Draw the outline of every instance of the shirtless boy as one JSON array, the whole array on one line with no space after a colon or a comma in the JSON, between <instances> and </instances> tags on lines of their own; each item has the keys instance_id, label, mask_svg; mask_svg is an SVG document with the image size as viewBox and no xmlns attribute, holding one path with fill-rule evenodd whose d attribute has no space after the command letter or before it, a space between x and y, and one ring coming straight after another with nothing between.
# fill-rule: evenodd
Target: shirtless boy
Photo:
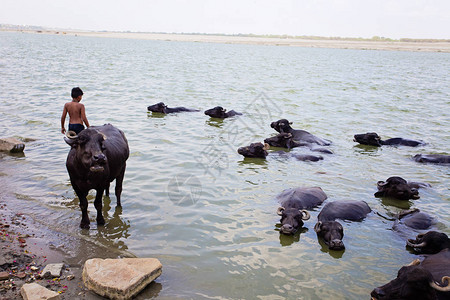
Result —
<instances>
[{"instance_id":1,"label":"shirtless boy","mask_svg":"<svg viewBox=\"0 0 450 300\"><path fill-rule=\"evenodd\" d=\"M90 126L85 113L85 109L84 105L80 103L82 98L83 92L78 86L72 89L71 95L73 100L71 102L67 102L64 107L61 119L61 133L65 135L66 131L65 126L64 126L67 113L69 113L69 131L73 131L77 134L84 129L83 122L88 127Z\"/></svg>"}]
</instances>

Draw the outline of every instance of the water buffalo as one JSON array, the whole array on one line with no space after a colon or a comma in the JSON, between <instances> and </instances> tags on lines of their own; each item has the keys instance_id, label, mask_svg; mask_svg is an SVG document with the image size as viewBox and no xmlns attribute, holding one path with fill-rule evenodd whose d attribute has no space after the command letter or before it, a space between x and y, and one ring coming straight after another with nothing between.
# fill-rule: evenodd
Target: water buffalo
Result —
<instances>
[{"instance_id":1,"label":"water buffalo","mask_svg":"<svg viewBox=\"0 0 450 300\"><path fill-rule=\"evenodd\" d=\"M331 144L331 142L327 140L318 137L306 131L302 130L298 130L294 129L289 125L293 124L286 119L281 119L271 123L271 127L275 129L278 133L291 133L294 139L295 140L303 143L316 144L322 146L327 146Z\"/></svg>"},{"instance_id":2,"label":"water buffalo","mask_svg":"<svg viewBox=\"0 0 450 300\"><path fill-rule=\"evenodd\" d=\"M225 111L227 110L220 106L216 106L216 107L206 110L204 113L209 116L213 118L226 118L238 115L242 115L242 113L237 112L233 110L227 112Z\"/></svg>"},{"instance_id":3,"label":"water buffalo","mask_svg":"<svg viewBox=\"0 0 450 300\"><path fill-rule=\"evenodd\" d=\"M342 240L344 235L343 228L339 222L335 221L336 219L354 221L360 221L364 219L371 210L367 203L363 201L334 201L326 204L318 215L318 221L316 224L314 229L319 237L321 237L330 250L341 250L346 249Z\"/></svg>"},{"instance_id":4,"label":"water buffalo","mask_svg":"<svg viewBox=\"0 0 450 300\"><path fill-rule=\"evenodd\" d=\"M424 163L446 164L450 164L450 155L432 154L427 155L425 154L416 154L412 159L417 162Z\"/></svg>"},{"instance_id":5,"label":"water buffalo","mask_svg":"<svg viewBox=\"0 0 450 300\"><path fill-rule=\"evenodd\" d=\"M398 176L389 177L386 181L377 181L377 187L378 191L373 195L376 197L390 197L395 198L400 200L419 199L419 194L418 189L422 187L430 187L430 185L425 183L413 182L408 182L404 179Z\"/></svg>"},{"instance_id":6,"label":"water buffalo","mask_svg":"<svg viewBox=\"0 0 450 300\"><path fill-rule=\"evenodd\" d=\"M423 254L434 254L439 252L445 249L450 249L450 238L444 233L439 232L435 231L429 231L426 233L417 235L416 240L408 239L407 246L411 247L415 252Z\"/></svg>"},{"instance_id":7,"label":"water buffalo","mask_svg":"<svg viewBox=\"0 0 450 300\"><path fill-rule=\"evenodd\" d=\"M105 189L108 197L110 182L116 179L115 193L117 200L117 206L121 206L120 200L122 189L122 184L126 167L126 161L129 156L129 149L127 140L123 132L110 124L100 126L92 126L79 133L78 136L66 137L65 140L71 147L67 157L66 165L72 186L79 199L82 213L81 228L89 228L90 223L87 211L88 204L87 197L89 190L96 189L96 195L94 203L97 212L97 225L104 225L105 222L102 213L102 197Z\"/></svg>"},{"instance_id":8,"label":"water buffalo","mask_svg":"<svg viewBox=\"0 0 450 300\"><path fill-rule=\"evenodd\" d=\"M433 217L426 213L420 211L420 210L416 208L411 210L403 211L398 215L398 219L394 221L393 230L399 230L400 226L404 225L410 228L418 230L424 230L428 229L436 223L436 221Z\"/></svg>"},{"instance_id":9,"label":"water buffalo","mask_svg":"<svg viewBox=\"0 0 450 300\"><path fill-rule=\"evenodd\" d=\"M433 300L439 300L450 299L450 251L447 249L435 254L431 255L425 258L421 263L419 259L414 260L411 264L404 266L398 271L397 278L382 286L375 288L371 293L372 300L410 299ZM446 286L440 285L441 281Z\"/></svg>"},{"instance_id":10,"label":"water buffalo","mask_svg":"<svg viewBox=\"0 0 450 300\"><path fill-rule=\"evenodd\" d=\"M392 138L384 141L380 138L378 134L374 132L369 132L371 133L359 134L354 135L354 141L364 145L376 146L379 147L383 145L388 145L395 146L399 145L404 146L409 146L414 147L422 145L425 145L425 143L421 141L418 141L400 138Z\"/></svg>"},{"instance_id":11,"label":"water buffalo","mask_svg":"<svg viewBox=\"0 0 450 300\"><path fill-rule=\"evenodd\" d=\"M183 107L178 107L170 108L162 102L159 102L159 103L152 105L148 106L147 109L148 111L166 114L170 113L181 112L198 112L199 110L194 109L190 109Z\"/></svg>"},{"instance_id":12,"label":"water buffalo","mask_svg":"<svg viewBox=\"0 0 450 300\"><path fill-rule=\"evenodd\" d=\"M271 137L265 139L264 142L274 147L280 147L289 149L297 147L305 146L307 147L312 151L316 152L320 152L329 154L333 154L334 153L330 150L324 147L319 147L306 142L302 142L295 140L292 134L283 132Z\"/></svg>"},{"instance_id":13,"label":"water buffalo","mask_svg":"<svg viewBox=\"0 0 450 300\"><path fill-rule=\"evenodd\" d=\"M327 196L320 187L300 187L296 188L292 188L282 191L276 198L280 204L280 206L277 211L277 214L281 216L281 233L286 234L294 234L303 225L303 221L309 219L311 215L304 209L310 209L321 205L327 198Z\"/></svg>"},{"instance_id":14,"label":"water buffalo","mask_svg":"<svg viewBox=\"0 0 450 300\"><path fill-rule=\"evenodd\" d=\"M263 144L259 142L257 143L252 143L248 146L238 148L237 152L242 155L246 157L253 158L265 158L268 154L267 150L271 147L267 144Z\"/></svg>"},{"instance_id":15,"label":"water buffalo","mask_svg":"<svg viewBox=\"0 0 450 300\"><path fill-rule=\"evenodd\" d=\"M271 137L265 139L264 142L274 147L280 147L289 149L306 145L306 143L301 143L298 141L294 140L292 133L288 133L284 132L280 133L275 136Z\"/></svg>"}]
</instances>

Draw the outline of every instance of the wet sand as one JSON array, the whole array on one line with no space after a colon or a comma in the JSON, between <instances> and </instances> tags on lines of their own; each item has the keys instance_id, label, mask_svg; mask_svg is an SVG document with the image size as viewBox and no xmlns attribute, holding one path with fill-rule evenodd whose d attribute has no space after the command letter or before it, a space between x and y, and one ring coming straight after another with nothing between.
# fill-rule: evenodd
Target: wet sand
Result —
<instances>
[{"instance_id":1,"label":"wet sand","mask_svg":"<svg viewBox=\"0 0 450 300\"><path fill-rule=\"evenodd\" d=\"M41 31L29 30L18 30L18 32L44 34L66 35L111 38L151 40L171 41L196 42L234 44L245 44L275 46L309 47L312 48L327 48L348 49L371 50L404 51L427 52L443 52L450 53L450 42L417 42L383 41L362 41L340 40L318 39L288 38L255 37L224 35L181 34L157 33L110 32L82 31L67 31L45 30Z\"/></svg>"}]
</instances>

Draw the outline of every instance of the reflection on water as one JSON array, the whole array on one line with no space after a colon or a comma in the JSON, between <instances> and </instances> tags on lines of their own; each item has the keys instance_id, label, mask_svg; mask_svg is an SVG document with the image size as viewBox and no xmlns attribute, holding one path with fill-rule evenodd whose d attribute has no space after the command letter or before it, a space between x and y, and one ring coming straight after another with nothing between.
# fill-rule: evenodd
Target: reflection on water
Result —
<instances>
[{"instance_id":1,"label":"reflection on water","mask_svg":"<svg viewBox=\"0 0 450 300\"><path fill-rule=\"evenodd\" d=\"M300 236L303 232L304 233L308 232L309 229L305 227L301 227L294 235L288 235L280 233L279 238L281 247L282 246L288 246L292 245L292 244L300 241ZM279 232L281 225L282 224L276 224L277 229L275 230Z\"/></svg>"},{"instance_id":2,"label":"reflection on water","mask_svg":"<svg viewBox=\"0 0 450 300\"><path fill-rule=\"evenodd\" d=\"M321 237L317 237L317 241L321 248L320 247L320 251L324 253L328 253L331 257L335 259L339 259L342 258L346 250L347 249L339 250L331 250L325 243ZM345 236L343 240L344 242L345 245Z\"/></svg>"},{"instance_id":3,"label":"reflection on water","mask_svg":"<svg viewBox=\"0 0 450 300\"><path fill-rule=\"evenodd\" d=\"M206 123L207 125L219 128L222 128L224 125L224 119L218 118L210 118L209 120L205 121L205 125Z\"/></svg>"}]
</instances>

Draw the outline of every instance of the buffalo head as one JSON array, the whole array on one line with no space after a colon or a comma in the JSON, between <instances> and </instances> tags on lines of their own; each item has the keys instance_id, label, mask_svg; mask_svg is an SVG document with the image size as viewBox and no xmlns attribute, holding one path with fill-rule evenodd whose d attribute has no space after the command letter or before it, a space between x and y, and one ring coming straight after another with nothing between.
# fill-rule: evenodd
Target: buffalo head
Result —
<instances>
[{"instance_id":1,"label":"buffalo head","mask_svg":"<svg viewBox=\"0 0 450 300\"><path fill-rule=\"evenodd\" d=\"M371 133L359 134L354 135L354 141L364 145L378 146L382 146L381 141L381 139L376 132L372 132Z\"/></svg>"},{"instance_id":2,"label":"buffalo head","mask_svg":"<svg viewBox=\"0 0 450 300\"><path fill-rule=\"evenodd\" d=\"M225 118L227 117L226 113L226 109L220 106L216 106L216 107L206 110L204 113L209 116L215 118Z\"/></svg>"},{"instance_id":3,"label":"buffalo head","mask_svg":"<svg viewBox=\"0 0 450 300\"><path fill-rule=\"evenodd\" d=\"M378 191L374 194L376 198L377 197L391 197L402 200L419 199L418 191L417 188L410 186L406 180L400 177L391 177L384 181L378 181L377 185Z\"/></svg>"},{"instance_id":4,"label":"buffalo head","mask_svg":"<svg viewBox=\"0 0 450 300\"><path fill-rule=\"evenodd\" d=\"M429 231L428 233L422 234L417 235L416 240L408 239L407 244L408 246L413 248L415 252L427 254L433 254L437 253L446 248L450 248L450 240L448 236L444 233L433 231Z\"/></svg>"},{"instance_id":5,"label":"buffalo head","mask_svg":"<svg viewBox=\"0 0 450 300\"><path fill-rule=\"evenodd\" d=\"M290 235L295 234L296 231L303 226L304 222L310 218L309 212L305 210L301 210L294 208L289 208L285 209L284 207L278 207L277 213L281 218L281 230L280 228L281 233Z\"/></svg>"},{"instance_id":6,"label":"buffalo head","mask_svg":"<svg viewBox=\"0 0 450 300\"><path fill-rule=\"evenodd\" d=\"M271 123L271 127L275 129L277 132L281 133L286 132L288 133L292 131L293 130L291 126L292 122L290 122L286 119L281 119L277 121Z\"/></svg>"},{"instance_id":7,"label":"buffalo head","mask_svg":"<svg viewBox=\"0 0 450 300\"><path fill-rule=\"evenodd\" d=\"M419 299L428 300L439 299L436 292L450 292L450 284L449 286L450 277L446 276L442 277L442 282L448 284L444 287L434 282L431 272L420 265L420 260L416 259L410 265L402 267L398 272L397 278L382 286L375 288L371 293L372 300L405 299Z\"/></svg>"},{"instance_id":8,"label":"buffalo head","mask_svg":"<svg viewBox=\"0 0 450 300\"><path fill-rule=\"evenodd\" d=\"M301 146L301 144L293 139L292 133L288 133L284 132L283 133L279 133L278 135L268 138L267 138L263 141L273 147L281 147L290 149L292 148Z\"/></svg>"},{"instance_id":9,"label":"buffalo head","mask_svg":"<svg viewBox=\"0 0 450 300\"><path fill-rule=\"evenodd\" d=\"M66 143L69 144L74 152L74 164L78 165L78 170L89 170L89 176L102 176L96 174L102 174L109 175L109 170L107 157L105 153L106 149L104 143L106 139L104 134L94 129L88 128L79 133L79 135L75 135L71 132L69 132L68 137L65 138Z\"/></svg>"},{"instance_id":10,"label":"buffalo head","mask_svg":"<svg viewBox=\"0 0 450 300\"><path fill-rule=\"evenodd\" d=\"M342 225L336 221L318 221L315 226L314 229L318 236L322 238L326 245L332 250L344 250L345 248L344 244L342 240L344 233Z\"/></svg>"},{"instance_id":11,"label":"buffalo head","mask_svg":"<svg viewBox=\"0 0 450 300\"><path fill-rule=\"evenodd\" d=\"M255 158L265 158L268 154L267 150L270 146L267 144L257 143L253 143L248 146L238 148L238 153L246 157Z\"/></svg>"},{"instance_id":12,"label":"buffalo head","mask_svg":"<svg viewBox=\"0 0 450 300\"><path fill-rule=\"evenodd\" d=\"M167 112L167 107L163 102L159 102L159 103L152 105L151 105L147 107L148 111L161 113L166 114Z\"/></svg>"}]
</instances>

